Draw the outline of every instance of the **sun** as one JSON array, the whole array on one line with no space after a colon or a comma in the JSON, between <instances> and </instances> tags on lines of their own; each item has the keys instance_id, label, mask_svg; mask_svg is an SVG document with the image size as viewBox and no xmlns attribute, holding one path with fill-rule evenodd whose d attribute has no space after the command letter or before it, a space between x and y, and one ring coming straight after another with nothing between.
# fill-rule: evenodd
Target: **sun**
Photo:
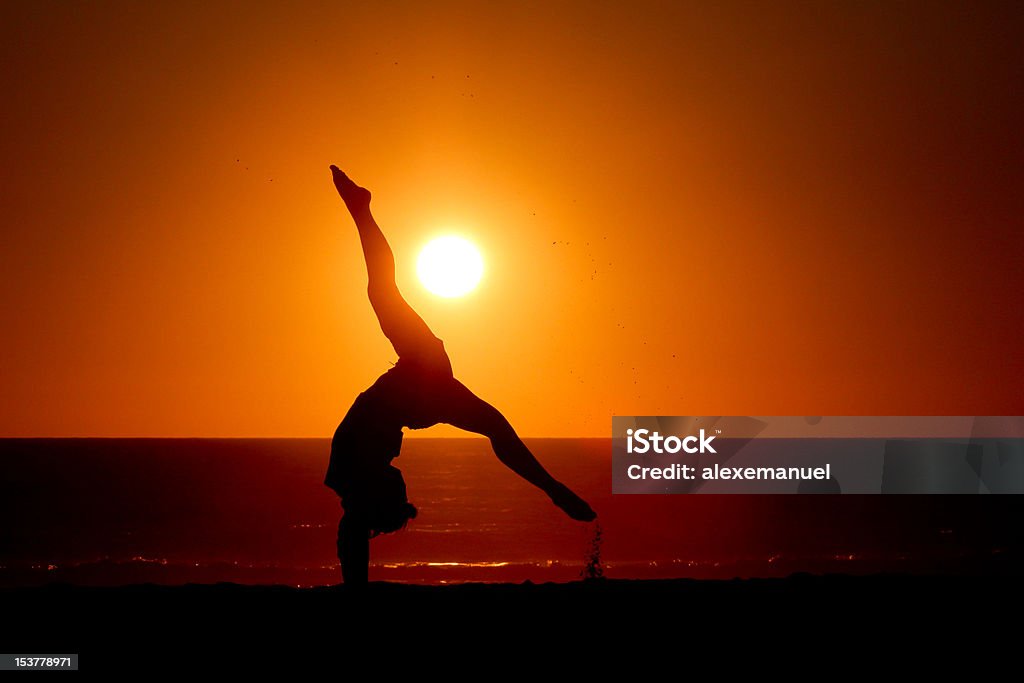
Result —
<instances>
[{"instance_id":1,"label":"sun","mask_svg":"<svg viewBox=\"0 0 1024 683\"><path fill-rule=\"evenodd\" d=\"M477 248L468 240L455 236L443 236L434 239L425 245L419 255L417 263L417 273L424 286L431 292L439 296L449 298L462 296L473 290L479 282L483 273L483 260Z\"/></svg>"}]
</instances>

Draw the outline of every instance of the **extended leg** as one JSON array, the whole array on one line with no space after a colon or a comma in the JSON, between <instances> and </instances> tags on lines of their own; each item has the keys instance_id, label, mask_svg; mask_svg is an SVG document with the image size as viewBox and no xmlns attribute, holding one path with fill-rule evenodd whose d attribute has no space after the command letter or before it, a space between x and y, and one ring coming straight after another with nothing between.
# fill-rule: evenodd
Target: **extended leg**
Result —
<instances>
[{"instance_id":1,"label":"extended leg","mask_svg":"<svg viewBox=\"0 0 1024 683\"><path fill-rule=\"evenodd\" d=\"M383 332L391 342L399 356L436 353L438 340L423 320L402 297L395 280L395 262L392 250L369 210L370 192L350 180L342 171L332 164L331 168L336 187L349 210L357 226L368 274L368 295Z\"/></svg>"},{"instance_id":2,"label":"extended leg","mask_svg":"<svg viewBox=\"0 0 1024 683\"><path fill-rule=\"evenodd\" d=\"M445 422L462 429L487 436L498 459L517 474L547 493L554 503L574 519L591 522L597 516L586 502L549 474L522 441L506 418L493 406L475 395L459 381L453 379L449 390L443 392L439 397L444 403Z\"/></svg>"}]
</instances>

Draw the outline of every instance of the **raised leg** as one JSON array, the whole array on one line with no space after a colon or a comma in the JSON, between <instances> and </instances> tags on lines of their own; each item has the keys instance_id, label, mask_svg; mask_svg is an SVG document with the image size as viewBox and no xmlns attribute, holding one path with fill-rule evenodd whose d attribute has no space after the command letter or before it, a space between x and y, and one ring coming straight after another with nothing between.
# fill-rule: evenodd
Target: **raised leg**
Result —
<instances>
[{"instance_id":1,"label":"raised leg","mask_svg":"<svg viewBox=\"0 0 1024 683\"><path fill-rule=\"evenodd\" d=\"M371 214L369 205L371 196L369 191L357 185L333 164L331 168L335 185L353 218L358 230L368 276L368 295L382 330L391 342L400 358L419 355L433 358L441 347L440 342L423 320L405 300L398 289L395 279L395 262L393 253L385 237Z\"/></svg>"}]
</instances>

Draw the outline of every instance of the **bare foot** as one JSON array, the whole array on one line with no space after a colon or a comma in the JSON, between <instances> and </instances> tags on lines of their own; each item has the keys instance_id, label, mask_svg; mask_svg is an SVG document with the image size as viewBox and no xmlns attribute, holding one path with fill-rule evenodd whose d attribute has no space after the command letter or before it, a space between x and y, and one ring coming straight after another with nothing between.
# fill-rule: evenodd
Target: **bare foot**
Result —
<instances>
[{"instance_id":1,"label":"bare foot","mask_svg":"<svg viewBox=\"0 0 1024 683\"><path fill-rule=\"evenodd\" d=\"M371 198L370 191L356 184L343 172L336 165L331 165L330 168L332 172L334 183L339 194L353 216L368 211Z\"/></svg>"},{"instance_id":2,"label":"bare foot","mask_svg":"<svg viewBox=\"0 0 1024 683\"><path fill-rule=\"evenodd\" d=\"M562 509L569 517L575 520L587 522L592 521L597 517L596 512L581 498L564 485L558 484L554 491L550 493L551 498L555 505Z\"/></svg>"}]
</instances>

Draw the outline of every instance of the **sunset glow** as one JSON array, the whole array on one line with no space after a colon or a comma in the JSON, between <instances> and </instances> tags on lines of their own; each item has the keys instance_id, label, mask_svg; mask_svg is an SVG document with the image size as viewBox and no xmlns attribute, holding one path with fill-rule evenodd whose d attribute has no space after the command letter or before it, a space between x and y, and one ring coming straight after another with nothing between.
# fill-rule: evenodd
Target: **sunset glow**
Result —
<instances>
[{"instance_id":1,"label":"sunset glow","mask_svg":"<svg viewBox=\"0 0 1024 683\"><path fill-rule=\"evenodd\" d=\"M483 260L477 248L466 239L454 236L444 236L432 240L421 250L417 263L417 272L420 280L427 289L436 295L447 298L459 297L469 293L478 285L483 273Z\"/></svg>"},{"instance_id":2,"label":"sunset glow","mask_svg":"<svg viewBox=\"0 0 1024 683\"><path fill-rule=\"evenodd\" d=\"M134 3L127 13L108 3L5 3L0 10L5 81L4 176L0 192L6 228L1 258L0 432L5 436L319 437L337 425L338 412L396 357L367 304L366 274L356 228L331 181L328 164L337 164L372 193L372 209L394 251L400 291L455 356L460 377L506 413L524 436L607 437L612 415L1020 415L1024 327L1022 249L1020 46L1018 5L822 3L813 13L800 3L474 3L458 0L440 5L308 3L309 11L282 3ZM421 283L416 262L425 243L443 235L461 235L478 247L487 272L461 298L446 298ZM540 388L564 407L538 400Z\"/></svg>"}]
</instances>

